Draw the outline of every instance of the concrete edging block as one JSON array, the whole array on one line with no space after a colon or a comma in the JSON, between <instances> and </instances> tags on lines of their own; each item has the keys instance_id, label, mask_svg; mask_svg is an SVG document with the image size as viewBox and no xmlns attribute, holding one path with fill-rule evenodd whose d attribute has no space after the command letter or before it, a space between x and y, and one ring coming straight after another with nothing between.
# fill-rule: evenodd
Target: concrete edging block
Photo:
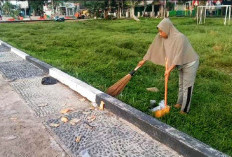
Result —
<instances>
[{"instance_id":1,"label":"concrete edging block","mask_svg":"<svg viewBox=\"0 0 232 157\"><path fill-rule=\"evenodd\" d=\"M20 50L15 48L7 43L6 43L2 41L0 41L1 45L2 45L11 49L11 51L18 55L19 56L24 59L26 59L27 56L30 56L24 52Z\"/></svg>"},{"instance_id":2,"label":"concrete edging block","mask_svg":"<svg viewBox=\"0 0 232 157\"><path fill-rule=\"evenodd\" d=\"M79 93L83 96L85 97L92 102L95 102L96 98L96 94L104 93L99 90L98 90L91 86L67 74L56 68L52 68L50 69L49 70L49 75L55 78L64 84L68 86L75 91Z\"/></svg>"},{"instance_id":3,"label":"concrete edging block","mask_svg":"<svg viewBox=\"0 0 232 157\"><path fill-rule=\"evenodd\" d=\"M42 69L43 69L44 72L49 73L49 69L54 67L52 67L52 66L35 58L28 55L27 57L26 55L26 60L34 64Z\"/></svg>"},{"instance_id":4,"label":"concrete edging block","mask_svg":"<svg viewBox=\"0 0 232 157\"><path fill-rule=\"evenodd\" d=\"M24 59L26 59L27 55L28 57L29 55L20 50L17 49L13 47L11 47L11 51L13 52L19 56Z\"/></svg>"}]
</instances>

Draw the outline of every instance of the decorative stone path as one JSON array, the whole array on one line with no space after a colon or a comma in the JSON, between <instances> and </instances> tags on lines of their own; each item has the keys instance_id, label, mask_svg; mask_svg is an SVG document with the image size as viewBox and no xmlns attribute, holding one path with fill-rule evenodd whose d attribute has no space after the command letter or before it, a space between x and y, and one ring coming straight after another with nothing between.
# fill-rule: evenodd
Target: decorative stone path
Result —
<instances>
[{"instance_id":1,"label":"decorative stone path","mask_svg":"<svg viewBox=\"0 0 232 157\"><path fill-rule=\"evenodd\" d=\"M34 65L22 59L4 47L0 45L0 72L4 78L33 111L35 118L40 120L46 127L49 132L68 154L72 156L79 156L106 157L117 157L121 156L136 157L152 157L156 156L158 157L181 156L177 153L168 147L153 139L143 132L131 124L113 114L106 110L100 110L91 106L91 103L86 100L81 96L60 83L53 85L42 85L41 81L43 77L47 76L43 71ZM71 109L71 112L64 114L59 113L63 109ZM61 121L61 117L65 117L69 120L65 123ZM77 122L73 126L69 121L75 119ZM50 126L55 124L59 125L58 127Z\"/></svg>"}]
</instances>

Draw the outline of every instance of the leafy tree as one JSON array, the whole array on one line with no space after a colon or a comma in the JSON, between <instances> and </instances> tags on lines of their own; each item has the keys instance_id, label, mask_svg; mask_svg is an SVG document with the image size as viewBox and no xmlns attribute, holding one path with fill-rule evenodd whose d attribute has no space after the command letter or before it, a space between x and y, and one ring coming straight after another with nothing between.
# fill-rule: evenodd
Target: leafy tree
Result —
<instances>
[{"instance_id":1,"label":"leafy tree","mask_svg":"<svg viewBox=\"0 0 232 157\"><path fill-rule=\"evenodd\" d=\"M2 7L2 9L5 15L10 15L12 8L13 10L13 5L9 2L8 1L4 3Z\"/></svg>"},{"instance_id":2,"label":"leafy tree","mask_svg":"<svg viewBox=\"0 0 232 157\"><path fill-rule=\"evenodd\" d=\"M135 10L135 6L142 2L142 0L129 0L131 1L126 1L126 6L127 4L130 8L130 16L131 18L135 18L134 12Z\"/></svg>"},{"instance_id":3,"label":"leafy tree","mask_svg":"<svg viewBox=\"0 0 232 157\"><path fill-rule=\"evenodd\" d=\"M18 18L16 17L18 16L20 12L20 8L17 6L12 5L9 1L5 1L7 2L3 3L2 9L4 13L4 14L9 16L9 15L14 18Z\"/></svg>"},{"instance_id":4,"label":"leafy tree","mask_svg":"<svg viewBox=\"0 0 232 157\"><path fill-rule=\"evenodd\" d=\"M43 6L46 1L47 3L47 0L29 0L28 3L29 1L29 5L32 10L33 8L34 14L35 15L42 15L43 13Z\"/></svg>"},{"instance_id":5,"label":"leafy tree","mask_svg":"<svg viewBox=\"0 0 232 157\"><path fill-rule=\"evenodd\" d=\"M109 0L97 0L93 1L85 1L84 4L86 8L88 8L91 15L94 16L98 17L103 16L102 13L106 11L107 11L108 1Z\"/></svg>"}]
</instances>

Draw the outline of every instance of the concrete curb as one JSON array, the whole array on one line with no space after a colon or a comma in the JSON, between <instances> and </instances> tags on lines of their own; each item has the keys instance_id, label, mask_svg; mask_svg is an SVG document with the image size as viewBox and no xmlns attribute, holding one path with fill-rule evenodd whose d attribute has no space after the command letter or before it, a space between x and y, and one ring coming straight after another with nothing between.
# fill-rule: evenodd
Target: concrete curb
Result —
<instances>
[{"instance_id":1,"label":"concrete curb","mask_svg":"<svg viewBox=\"0 0 232 157\"><path fill-rule=\"evenodd\" d=\"M208 156L217 157L225 157L229 156L217 150L216 150L211 147L188 135L166 124L161 122L154 118L126 104L115 98L110 96L95 88L65 73L58 69L53 67L50 65L30 56L24 52L23 52L0 40L0 44L10 48L12 52L16 53L18 55L24 59L38 66L50 75L80 94L85 97L89 100L98 104L102 101L105 103L105 108L133 124L148 134L153 138L168 146L184 156L195 157L204 157Z\"/></svg>"},{"instance_id":2,"label":"concrete curb","mask_svg":"<svg viewBox=\"0 0 232 157\"><path fill-rule=\"evenodd\" d=\"M23 23L38 22L50 22L55 20L23 20L21 21L0 21L0 25L2 23ZM65 21L82 21L89 20L91 19L65 19Z\"/></svg>"}]
</instances>

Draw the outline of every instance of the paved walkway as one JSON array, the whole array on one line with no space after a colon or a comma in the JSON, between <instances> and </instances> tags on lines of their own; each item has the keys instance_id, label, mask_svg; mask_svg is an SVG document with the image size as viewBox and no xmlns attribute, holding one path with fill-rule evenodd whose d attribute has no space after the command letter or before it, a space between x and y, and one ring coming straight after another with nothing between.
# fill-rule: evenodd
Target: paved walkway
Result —
<instances>
[{"instance_id":1,"label":"paved walkway","mask_svg":"<svg viewBox=\"0 0 232 157\"><path fill-rule=\"evenodd\" d=\"M0 46L0 111L0 156L44 156L86 156L97 157L118 156L143 157L180 156L176 152L157 141L154 140L146 134L131 124L111 113L105 110L104 111L91 107L91 103L86 100L81 96L60 83L53 85L42 85L40 80L47 75L42 70L17 56L4 47ZM64 109L71 109L69 113L62 114L59 112ZM68 122L61 121L61 117L66 117Z\"/></svg>"}]
</instances>

